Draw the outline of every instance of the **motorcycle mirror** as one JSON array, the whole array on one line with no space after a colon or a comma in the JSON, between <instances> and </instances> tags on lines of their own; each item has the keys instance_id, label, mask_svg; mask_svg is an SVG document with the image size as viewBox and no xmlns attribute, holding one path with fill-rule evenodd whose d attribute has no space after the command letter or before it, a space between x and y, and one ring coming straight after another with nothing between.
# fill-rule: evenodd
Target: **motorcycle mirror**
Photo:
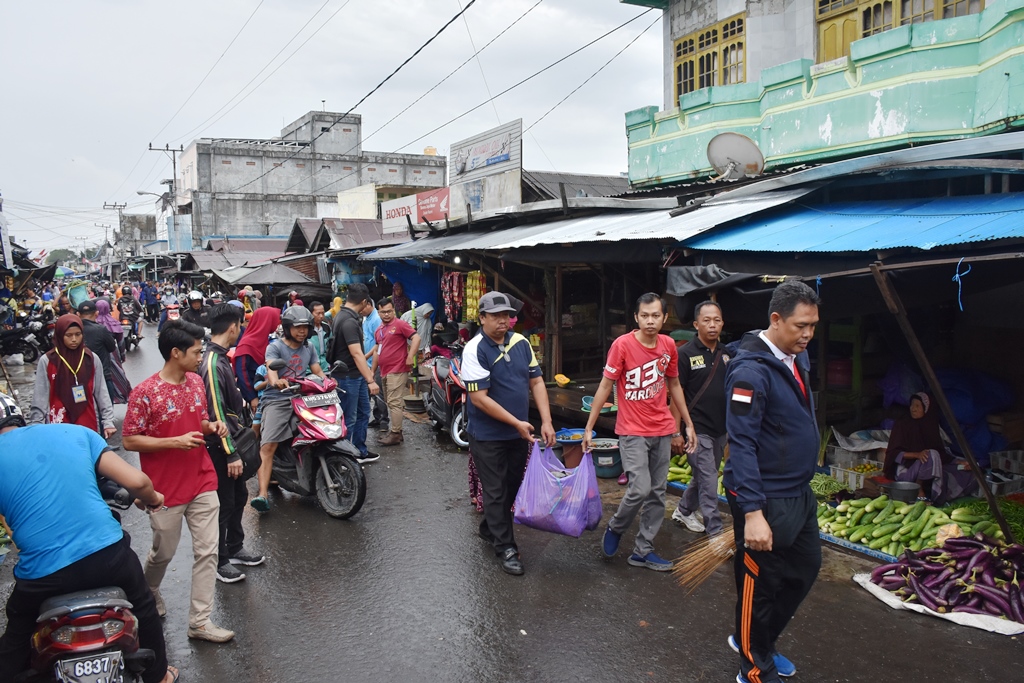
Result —
<instances>
[{"instance_id":1,"label":"motorcycle mirror","mask_svg":"<svg viewBox=\"0 0 1024 683\"><path fill-rule=\"evenodd\" d=\"M267 366L269 370L279 371L287 367L287 363L282 359L274 359L267 363Z\"/></svg>"},{"instance_id":2,"label":"motorcycle mirror","mask_svg":"<svg viewBox=\"0 0 1024 683\"><path fill-rule=\"evenodd\" d=\"M330 374L333 374L337 372L348 372L349 368L347 364L343 361L339 360L332 365L330 370Z\"/></svg>"}]
</instances>

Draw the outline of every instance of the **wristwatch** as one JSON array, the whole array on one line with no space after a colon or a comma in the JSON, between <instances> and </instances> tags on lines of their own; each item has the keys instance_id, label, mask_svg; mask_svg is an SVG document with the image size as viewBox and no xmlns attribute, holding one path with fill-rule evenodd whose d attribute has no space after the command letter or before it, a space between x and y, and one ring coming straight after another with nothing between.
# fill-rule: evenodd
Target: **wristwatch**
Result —
<instances>
[{"instance_id":1,"label":"wristwatch","mask_svg":"<svg viewBox=\"0 0 1024 683\"><path fill-rule=\"evenodd\" d=\"M681 437L682 435L682 433L681 432L677 432L673 434L672 437L673 438Z\"/></svg>"}]
</instances>

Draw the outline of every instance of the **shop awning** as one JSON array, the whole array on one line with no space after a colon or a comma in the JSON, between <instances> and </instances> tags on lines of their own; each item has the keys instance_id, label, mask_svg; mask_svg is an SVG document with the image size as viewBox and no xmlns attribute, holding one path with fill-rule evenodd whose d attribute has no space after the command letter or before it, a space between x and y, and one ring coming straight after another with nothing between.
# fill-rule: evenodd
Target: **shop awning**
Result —
<instances>
[{"instance_id":1,"label":"shop awning","mask_svg":"<svg viewBox=\"0 0 1024 683\"><path fill-rule=\"evenodd\" d=\"M544 245L593 243L612 243L629 240L679 242L721 224L781 205L802 197L817 187L809 186L716 203L712 201L676 217L666 210L609 213L520 226L486 233L474 232L438 237L430 237L361 255L361 260L395 260L442 257L446 254L470 251L504 252Z\"/></svg>"},{"instance_id":2,"label":"shop awning","mask_svg":"<svg viewBox=\"0 0 1024 683\"><path fill-rule=\"evenodd\" d=\"M1015 193L898 201L853 202L801 207L764 217L754 217L744 224L681 241L686 248L700 250L798 253L803 252L866 252L902 248L930 249L935 247L1012 238L1024 238L1024 193Z\"/></svg>"}]
</instances>

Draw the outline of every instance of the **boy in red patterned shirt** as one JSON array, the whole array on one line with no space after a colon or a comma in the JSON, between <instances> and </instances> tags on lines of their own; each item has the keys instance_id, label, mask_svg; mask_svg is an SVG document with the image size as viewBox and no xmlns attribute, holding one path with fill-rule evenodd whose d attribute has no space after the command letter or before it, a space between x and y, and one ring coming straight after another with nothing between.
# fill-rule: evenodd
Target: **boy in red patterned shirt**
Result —
<instances>
[{"instance_id":1,"label":"boy in red patterned shirt","mask_svg":"<svg viewBox=\"0 0 1024 683\"><path fill-rule=\"evenodd\" d=\"M166 363L160 371L137 386L131 393L123 426L123 448L139 452L141 468L165 495L165 508L149 514L154 539L143 570L156 599L158 611L162 617L166 610L159 588L180 539L182 518L188 523L193 542L193 562L188 637L220 643L231 640L235 633L210 622L218 558L219 518L218 478L205 446L204 435L215 434L222 437L228 433L225 423L208 421L205 385L196 373L201 359L204 329L181 320L165 323L157 344Z\"/></svg>"}]
</instances>

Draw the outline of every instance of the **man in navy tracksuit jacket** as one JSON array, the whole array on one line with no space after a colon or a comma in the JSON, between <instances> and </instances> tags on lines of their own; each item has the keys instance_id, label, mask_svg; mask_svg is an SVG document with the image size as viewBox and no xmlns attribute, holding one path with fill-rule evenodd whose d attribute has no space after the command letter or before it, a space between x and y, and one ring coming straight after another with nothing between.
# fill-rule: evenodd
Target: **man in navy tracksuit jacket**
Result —
<instances>
[{"instance_id":1,"label":"man in navy tracksuit jacket","mask_svg":"<svg viewBox=\"0 0 1024 683\"><path fill-rule=\"evenodd\" d=\"M816 518L816 501L809 484L814 472L820 442L809 381L806 347L813 336L819 299L814 291L799 281L781 283L772 295L769 329L746 334L726 374L727 422L730 452L723 476L733 517L736 544L735 569L737 588L736 629L728 644L741 655L737 683L770 683L795 673L795 665L776 651L776 641L813 585L822 561Z\"/></svg>"}]
</instances>

